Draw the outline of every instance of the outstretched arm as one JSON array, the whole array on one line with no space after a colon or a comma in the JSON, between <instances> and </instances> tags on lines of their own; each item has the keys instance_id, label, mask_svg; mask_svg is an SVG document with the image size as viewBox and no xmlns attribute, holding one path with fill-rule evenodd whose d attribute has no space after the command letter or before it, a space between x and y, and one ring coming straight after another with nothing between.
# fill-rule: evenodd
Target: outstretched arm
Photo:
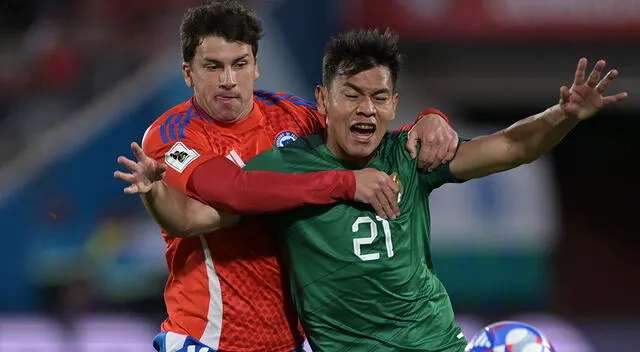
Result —
<instances>
[{"instance_id":1,"label":"outstretched arm","mask_svg":"<svg viewBox=\"0 0 640 352\"><path fill-rule=\"evenodd\" d=\"M265 171L245 171L224 157L214 157L199 165L193 172L187 183L186 191L199 200L191 198L181 191L169 186L162 181L166 171L166 166L147 156L136 143L132 143L131 148L138 161L136 162L122 156L117 161L131 172L114 172L115 177L131 184L123 190L128 194L139 193L147 210L168 234L175 237L185 237L208 233L223 227L231 226L237 221L237 217L222 213L218 209L240 215L267 213L283 211L308 204L327 204L342 200L353 200L371 204L381 217L396 217L399 213L396 202L398 187L385 172L371 169L353 171L335 170L301 174L288 174Z\"/></svg>"},{"instance_id":2,"label":"outstretched arm","mask_svg":"<svg viewBox=\"0 0 640 352\"><path fill-rule=\"evenodd\" d=\"M601 60L597 62L588 79L585 79L587 60L583 58L578 63L573 84L570 88L564 86L560 88L560 99L559 104L552 106L543 112L517 122L511 126L494 134L477 138L462 144L450 165L450 169L453 176L463 180L481 177L516 167L520 165L534 161L557 145L578 123L591 117L605 106L627 99L627 92L609 96L603 96L606 90L618 73L616 70L610 70L601 81L600 78L605 66L605 61Z\"/></svg>"}]
</instances>

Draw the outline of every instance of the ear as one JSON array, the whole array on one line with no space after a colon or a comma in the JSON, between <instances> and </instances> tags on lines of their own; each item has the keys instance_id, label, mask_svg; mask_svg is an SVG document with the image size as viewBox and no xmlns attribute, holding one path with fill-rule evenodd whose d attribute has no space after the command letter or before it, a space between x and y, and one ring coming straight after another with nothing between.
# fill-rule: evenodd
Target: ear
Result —
<instances>
[{"instance_id":1,"label":"ear","mask_svg":"<svg viewBox=\"0 0 640 352\"><path fill-rule=\"evenodd\" d=\"M399 102L399 97L398 93L394 93L393 98L392 96L393 112L391 119L392 120L394 120L396 115L395 113L397 108L397 106Z\"/></svg>"},{"instance_id":2,"label":"ear","mask_svg":"<svg viewBox=\"0 0 640 352\"><path fill-rule=\"evenodd\" d=\"M254 75L254 81L258 79L260 76L258 61L258 56L254 57L255 62Z\"/></svg>"},{"instance_id":3,"label":"ear","mask_svg":"<svg viewBox=\"0 0 640 352\"><path fill-rule=\"evenodd\" d=\"M192 75L192 72L189 63L183 61L182 66L182 73L184 81L187 87L192 88L194 87Z\"/></svg>"},{"instance_id":4,"label":"ear","mask_svg":"<svg viewBox=\"0 0 640 352\"><path fill-rule=\"evenodd\" d=\"M315 96L319 113L326 116L326 102L327 92L325 87L321 85L317 85L315 89Z\"/></svg>"}]
</instances>

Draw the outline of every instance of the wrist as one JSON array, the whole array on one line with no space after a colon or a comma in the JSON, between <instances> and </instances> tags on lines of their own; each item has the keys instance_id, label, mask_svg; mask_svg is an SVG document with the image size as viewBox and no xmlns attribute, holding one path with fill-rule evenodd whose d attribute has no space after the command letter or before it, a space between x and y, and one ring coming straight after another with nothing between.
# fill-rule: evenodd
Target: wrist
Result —
<instances>
[{"instance_id":1,"label":"wrist","mask_svg":"<svg viewBox=\"0 0 640 352\"><path fill-rule=\"evenodd\" d=\"M437 115L439 117L443 119L448 123L449 123L449 118L444 113L437 109L433 108L427 108L419 112L416 118L416 122L425 117Z\"/></svg>"},{"instance_id":2,"label":"wrist","mask_svg":"<svg viewBox=\"0 0 640 352\"><path fill-rule=\"evenodd\" d=\"M552 125L556 125L562 123L566 123L579 124L579 118L566 113L564 109L563 109L559 103L547 109L544 113L544 119Z\"/></svg>"}]
</instances>

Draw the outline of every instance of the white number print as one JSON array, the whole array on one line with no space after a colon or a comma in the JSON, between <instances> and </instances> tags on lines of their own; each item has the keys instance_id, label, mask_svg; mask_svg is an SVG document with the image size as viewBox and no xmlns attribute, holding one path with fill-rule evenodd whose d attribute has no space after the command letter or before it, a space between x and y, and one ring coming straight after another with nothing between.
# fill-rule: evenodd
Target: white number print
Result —
<instances>
[{"instance_id":1,"label":"white number print","mask_svg":"<svg viewBox=\"0 0 640 352\"><path fill-rule=\"evenodd\" d=\"M374 253L362 254L362 245L371 245L378 235L378 225L376 221L380 222L382 225L383 231L385 238L385 244L387 252L387 257L390 258L394 255L390 226L388 221L377 216L376 216L375 220L367 216L362 217L358 217L352 225L352 232L357 233L359 230L360 225L368 225L370 230L370 236L363 238L353 238L353 244L354 254L364 261L376 260L380 259L380 253Z\"/></svg>"}]
</instances>

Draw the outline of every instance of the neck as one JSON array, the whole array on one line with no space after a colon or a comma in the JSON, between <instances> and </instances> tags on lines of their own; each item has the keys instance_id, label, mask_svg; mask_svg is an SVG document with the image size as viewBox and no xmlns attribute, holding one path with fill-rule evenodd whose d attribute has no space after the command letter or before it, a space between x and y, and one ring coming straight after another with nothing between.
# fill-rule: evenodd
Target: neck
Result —
<instances>
[{"instance_id":1,"label":"neck","mask_svg":"<svg viewBox=\"0 0 640 352\"><path fill-rule=\"evenodd\" d=\"M367 156L362 157L349 155L340 145L336 140L331 138L324 130L323 136L325 144L330 152L339 159L363 168L373 159L377 152L377 147L375 151Z\"/></svg>"}]
</instances>

